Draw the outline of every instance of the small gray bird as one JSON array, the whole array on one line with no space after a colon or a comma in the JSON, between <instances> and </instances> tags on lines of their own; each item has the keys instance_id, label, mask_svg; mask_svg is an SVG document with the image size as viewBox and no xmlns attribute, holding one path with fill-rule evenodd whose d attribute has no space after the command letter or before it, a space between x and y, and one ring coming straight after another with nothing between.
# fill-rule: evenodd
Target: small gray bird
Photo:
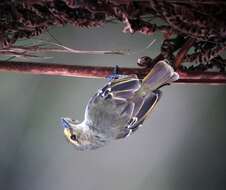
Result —
<instances>
[{"instance_id":1,"label":"small gray bird","mask_svg":"<svg viewBox=\"0 0 226 190\"><path fill-rule=\"evenodd\" d=\"M161 92L159 88L174 81L179 79L179 75L174 70L167 62L165 59L155 64L149 73L142 81L135 75L122 75L118 78L114 78L110 81L90 99L86 107L84 121L80 123L69 118L61 118L61 124L64 128L64 133L69 142L73 144L79 150L89 150L101 147L112 140L124 138L129 136L139 128L150 113L155 107L161 96Z\"/></svg>"}]
</instances>

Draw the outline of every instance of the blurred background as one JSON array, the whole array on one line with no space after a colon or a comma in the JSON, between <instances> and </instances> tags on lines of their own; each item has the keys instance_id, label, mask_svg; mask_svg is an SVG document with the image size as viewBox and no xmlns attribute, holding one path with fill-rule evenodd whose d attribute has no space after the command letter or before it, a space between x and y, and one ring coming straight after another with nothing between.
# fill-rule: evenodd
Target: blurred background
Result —
<instances>
[{"instance_id":1,"label":"blurred background","mask_svg":"<svg viewBox=\"0 0 226 190\"><path fill-rule=\"evenodd\" d=\"M98 150L86 152L76 151L73 146L68 144L63 135L63 130L59 125L59 118L65 116L80 120L83 119L85 107L89 99L106 81L99 79L92 79L46 76L0 72L0 122L0 190L7 190L103 190L114 190L118 189L129 190L222 190L226 190L226 100L226 86L217 86L182 84L174 84L163 89L163 96L157 108L153 114L135 134L126 139L116 141ZM133 51L139 51L148 45L154 39L158 40L153 46L145 51L136 54L124 56L110 55L86 55L52 54L53 59L43 60L27 60L31 61L38 61L69 64L96 65L136 67L136 61L138 57L145 55L153 57L158 55L162 36L157 35L151 36L146 36L139 34L122 34L122 24L108 24L101 28L83 29L66 26L62 28L53 28L48 31L59 41L66 46L77 49L90 50L102 50L129 49ZM53 40L49 34L44 34L39 38Z\"/></svg>"}]
</instances>

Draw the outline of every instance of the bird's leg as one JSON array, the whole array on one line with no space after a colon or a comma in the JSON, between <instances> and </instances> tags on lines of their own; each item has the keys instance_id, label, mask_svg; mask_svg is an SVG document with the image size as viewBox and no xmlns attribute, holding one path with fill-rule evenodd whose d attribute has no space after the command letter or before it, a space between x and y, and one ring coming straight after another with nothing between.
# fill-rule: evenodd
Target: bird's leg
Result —
<instances>
[{"instance_id":1,"label":"bird's leg","mask_svg":"<svg viewBox=\"0 0 226 190\"><path fill-rule=\"evenodd\" d=\"M109 82L116 79L122 78L122 77L126 75L123 75L119 74L119 67L120 66L116 65L111 75L110 75L106 77Z\"/></svg>"}]
</instances>

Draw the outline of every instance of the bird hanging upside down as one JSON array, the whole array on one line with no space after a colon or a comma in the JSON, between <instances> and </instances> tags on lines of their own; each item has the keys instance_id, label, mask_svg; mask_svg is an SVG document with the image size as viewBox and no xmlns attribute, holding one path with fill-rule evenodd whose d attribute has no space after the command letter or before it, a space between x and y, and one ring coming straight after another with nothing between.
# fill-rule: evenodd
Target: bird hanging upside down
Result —
<instances>
[{"instance_id":1,"label":"bird hanging upside down","mask_svg":"<svg viewBox=\"0 0 226 190\"><path fill-rule=\"evenodd\" d=\"M165 59L155 64L147 76L142 81L135 75L121 75L117 78L113 77L109 82L90 99L86 107L84 122L79 123L69 118L61 118L61 124L64 128L64 133L69 142L76 146L74 147L79 150L89 150L98 148L115 139L119 139L127 137L136 131L142 125L144 121L154 108L161 97L161 92L159 88L174 81L179 79L179 75L174 70L167 62Z\"/></svg>"}]
</instances>

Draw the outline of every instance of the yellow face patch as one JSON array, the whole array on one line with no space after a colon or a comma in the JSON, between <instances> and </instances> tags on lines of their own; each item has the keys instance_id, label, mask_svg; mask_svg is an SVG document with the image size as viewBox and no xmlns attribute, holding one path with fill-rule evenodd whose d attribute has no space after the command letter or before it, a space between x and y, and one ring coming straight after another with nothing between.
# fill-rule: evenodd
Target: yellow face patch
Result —
<instances>
[{"instance_id":1,"label":"yellow face patch","mask_svg":"<svg viewBox=\"0 0 226 190\"><path fill-rule=\"evenodd\" d=\"M79 144L77 140L72 139L72 135L74 135L72 129L70 128L64 128L64 134L68 141L73 144L77 146L79 146Z\"/></svg>"}]
</instances>

